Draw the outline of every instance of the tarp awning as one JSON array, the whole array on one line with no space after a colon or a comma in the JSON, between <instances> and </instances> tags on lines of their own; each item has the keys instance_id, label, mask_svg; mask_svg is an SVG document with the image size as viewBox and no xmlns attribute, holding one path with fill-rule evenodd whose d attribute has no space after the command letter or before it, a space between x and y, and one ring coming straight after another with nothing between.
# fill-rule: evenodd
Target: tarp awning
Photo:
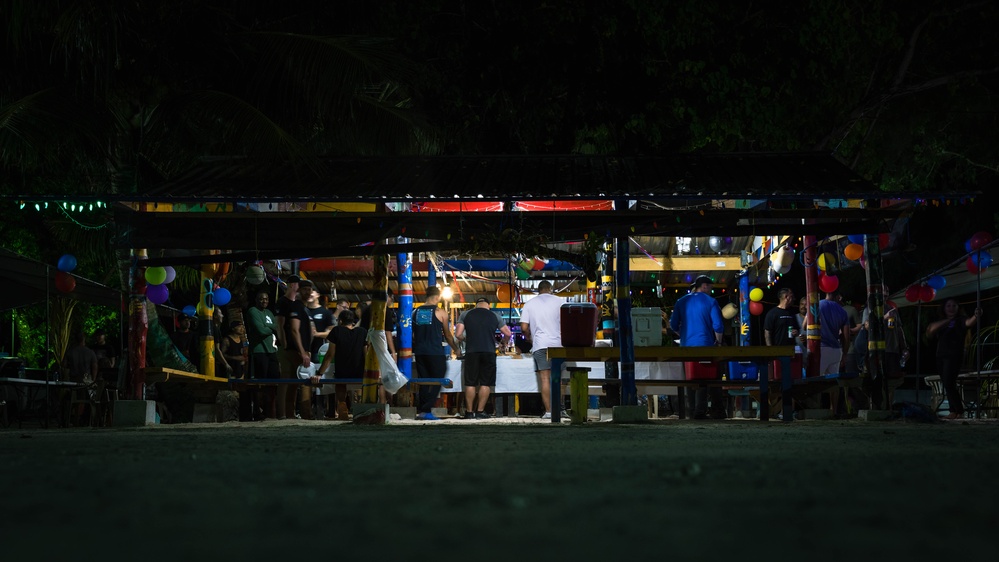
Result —
<instances>
[{"instance_id":1,"label":"tarp awning","mask_svg":"<svg viewBox=\"0 0 999 562\"><path fill-rule=\"evenodd\" d=\"M47 297L63 296L114 308L120 308L123 292L75 275L76 285L71 293L61 293L56 289L54 279L58 270L55 266L46 264L20 255L0 247L0 284L4 289L0 294L0 310L14 309L45 301Z\"/></svg>"}]
</instances>

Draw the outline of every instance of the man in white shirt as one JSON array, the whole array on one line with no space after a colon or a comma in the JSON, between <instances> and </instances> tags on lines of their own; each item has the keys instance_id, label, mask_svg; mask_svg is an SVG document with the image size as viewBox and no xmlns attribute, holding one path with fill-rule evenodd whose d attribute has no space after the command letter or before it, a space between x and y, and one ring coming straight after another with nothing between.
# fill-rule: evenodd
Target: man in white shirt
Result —
<instances>
[{"instance_id":1,"label":"man in white shirt","mask_svg":"<svg viewBox=\"0 0 999 562\"><path fill-rule=\"evenodd\" d=\"M538 286L539 294L525 303L521 312L521 331L527 341L532 344L532 354L538 379L538 386L545 409L544 419L551 419L551 391L550 387L551 371L551 363L547 356L547 348L552 347L561 347L561 306L564 300L552 294L552 284L545 279Z\"/></svg>"}]
</instances>

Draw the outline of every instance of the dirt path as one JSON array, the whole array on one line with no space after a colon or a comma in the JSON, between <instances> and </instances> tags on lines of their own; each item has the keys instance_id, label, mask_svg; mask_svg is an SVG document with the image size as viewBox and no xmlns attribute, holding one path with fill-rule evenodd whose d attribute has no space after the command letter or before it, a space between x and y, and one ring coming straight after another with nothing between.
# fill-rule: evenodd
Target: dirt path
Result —
<instances>
[{"instance_id":1,"label":"dirt path","mask_svg":"<svg viewBox=\"0 0 999 562\"><path fill-rule=\"evenodd\" d=\"M43 560L87 550L87 558L178 560L198 559L297 560L301 558L409 560L592 560L602 558L757 560L804 556L798 560L955 560L961 552L995 553L999 423L867 423L854 420L830 422L665 422L625 426L604 423L584 426L491 422L399 423L374 428L327 422L279 422L162 426L132 429L0 430L0 459L3 553L34 553Z\"/></svg>"}]
</instances>

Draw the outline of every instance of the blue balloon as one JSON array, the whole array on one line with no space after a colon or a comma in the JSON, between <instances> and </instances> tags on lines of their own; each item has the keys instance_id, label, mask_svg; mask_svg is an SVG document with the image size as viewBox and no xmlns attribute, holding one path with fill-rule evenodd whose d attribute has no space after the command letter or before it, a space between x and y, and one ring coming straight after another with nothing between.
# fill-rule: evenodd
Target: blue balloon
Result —
<instances>
[{"instance_id":1,"label":"blue balloon","mask_svg":"<svg viewBox=\"0 0 999 562\"><path fill-rule=\"evenodd\" d=\"M214 290L214 304L218 306L223 306L229 303L231 299L231 292L224 288L218 288Z\"/></svg>"},{"instance_id":2,"label":"blue balloon","mask_svg":"<svg viewBox=\"0 0 999 562\"><path fill-rule=\"evenodd\" d=\"M77 266L77 259L71 254L65 254L60 257L58 261L57 266L60 271L66 272L70 272L74 270Z\"/></svg>"},{"instance_id":3,"label":"blue balloon","mask_svg":"<svg viewBox=\"0 0 999 562\"><path fill-rule=\"evenodd\" d=\"M946 280L943 276L939 275L935 275L927 279L926 284L935 290L940 290L946 286Z\"/></svg>"},{"instance_id":4,"label":"blue balloon","mask_svg":"<svg viewBox=\"0 0 999 562\"><path fill-rule=\"evenodd\" d=\"M986 251L981 251L971 254L972 262L980 269L985 269L989 267L992 263L992 257L990 253Z\"/></svg>"},{"instance_id":5,"label":"blue balloon","mask_svg":"<svg viewBox=\"0 0 999 562\"><path fill-rule=\"evenodd\" d=\"M855 234L853 235L848 235L848 240L852 243L863 245L865 236L862 234Z\"/></svg>"},{"instance_id":6,"label":"blue balloon","mask_svg":"<svg viewBox=\"0 0 999 562\"><path fill-rule=\"evenodd\" d=\"M971 244L971 239L969 238L965 243L965 248L966 252L970 252L972 251Z\"/></svg>"},{"instance_id":7,"label":"blue balloon","mask_svg":"<svg viewBox=\"0 0 999 562\"><path fill-rule=\"evenodd\" d=\"M189 306L185 306L182 310L183 314L188 315L186 316L192 317L196 316L197 312L196 306L192 305L187 305Z\"/></svg>"}]
</instances>

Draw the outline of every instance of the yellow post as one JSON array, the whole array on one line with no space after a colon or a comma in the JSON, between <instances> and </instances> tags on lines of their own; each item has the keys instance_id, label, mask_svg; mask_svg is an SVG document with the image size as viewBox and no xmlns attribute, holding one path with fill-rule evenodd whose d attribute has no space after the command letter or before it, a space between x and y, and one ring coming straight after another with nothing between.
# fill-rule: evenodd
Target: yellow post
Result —
<instances>
[{"instance_id":1,"label":"yellow post","mask_svg":"<svg viewBox=\"0 0 999 562\"><path fill-rule=\"evenodd\" d=\"M587 418L588 398L588 368L583 369L570 367L570 398L571 414L570 416L572 424L581 424L585 423Z\"/></svg>"},{"instance_id":2,"label":"yellow post","mask_svg":"<svg viewBox=\"0 0 999 562\"><path fill-rule=\"evenodd\" d=\"M201 290L197 313L199 320L198 333L199 331L200 370L201 374L211 377L215 377L214 339L212 329L212 325L214 310L213 294L214 284L213 278L216 270L216 264L203 264L200 269L201 277Z\"/></svg>"},{"instance_id":3,"label":"yellow post","mask_svg":"<svg viewBox=\"0 0 999 562\"><path fill-rule=\"evenodd\" d=\"M369 329L378 330L384 330L387 300L386 294L388 286L388 264L389 256L385 254L378 254L374 256L372 301L370 306L371 318ZM373 404L378 402L378 386L380 379L380 367L375 350L369 344L365 357L365 368L362 380L361 402L367 404Z\"/></svg>"}]
</instances>

